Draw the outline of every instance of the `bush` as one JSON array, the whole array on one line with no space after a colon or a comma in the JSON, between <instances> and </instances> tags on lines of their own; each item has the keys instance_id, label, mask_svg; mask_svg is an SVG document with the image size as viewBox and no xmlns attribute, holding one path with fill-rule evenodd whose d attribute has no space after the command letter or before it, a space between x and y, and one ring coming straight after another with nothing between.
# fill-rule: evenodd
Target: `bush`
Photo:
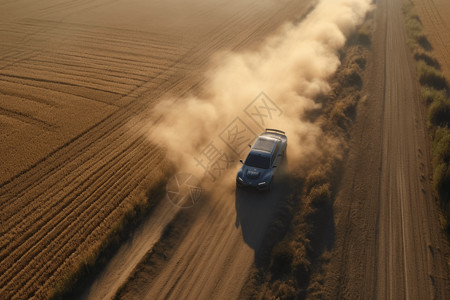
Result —
<instances>
[{"instance_id":1,"label":"bush","mask_svg":"<svg viewBox=\"0 0 450 300\"><path fill-rule=\"evenodd\" d=\"M323 184L323 185L315 187L311 190L309 197L312 207L317 208L322 210L328 206L331 202L331 198L330 185L328 184Z\"/></svg>"},{"instance_id":2,"label":"bush","mask_svg":"<svg viewBox=\"0 0 450 300\"><path fill-rule=\"evenodd\" d=\"M356 37L359 44L365 47L370 47L371 43L371 28L368 24L364 24L358 31Z\"/></svg>"},{"instance_id":3,"label":"bush","mask_svg":"<svg viewBox=\"0 0 450 300\"><path fill-rule=\"evenodd\" d=\"M347 87L356 87L359 91L362 87L362 79L355 68L354 67L350 69L348 69L343 71L341 77L341 82L342 86Z\"/></svg>"},{"instance_id":4,"label":"bush","mask_svg":"<svg viewBox=\"0 0 450 300\"><path fill-rule=\"evenodd\" d=\"M425 61L419 61L418 64L418 70L419 80L421 84L430 87L440 90L446 89L448 85L447 84L445 77L442 75L440 71L435 68L428 65L427 65Z\"/></svg>"},{"instance_id":5,"label":"bush","mask_svg":"<svg viewBox=\"0 0 450 300\"><path fill-rule=\"evenodd\" d=\"M427 87L422 87L421 92L422 99L424 100L427 105L429 105L436 101L445 101L446 98L445 93L444 91L440 91L433 88Z\"/></svg>"},{"instance_id":6,"label":"bush","mask_svg":"<svg viewBox=\"0 0 450 300\"><path fill-rule=\"evenodd\" d=\"M271 272L274 277L279 278L286 274L289 274L291 271L291 266L293 259L293 253L292 249L289 244L285 239L283 242L277 244L274 248L272 252L272 259L270 268Z\"/></svg>"},{"instance_id":7,"label":"bush","mask_svg":"<svg viewBox=\"0 0 450 300\"><path fill-rule=\"evenodd\" d=\"M270 296L265 298L272 299L297 299L297 291L295 285L295 283L291 281L293 280L283 281L279 280L275 281L272 288L273 292Z\"/></svg>"},{"instance_id":8,"label":"bush","mask_svg":"<svg viewBox=\"0 0 450 300\"><path fill-rule=\"evenodd\" d=\"M435 69L440 70L440 65L438 61L434 58L422 51L415 51L414 55L414 59L418 61L423 61L429 66L435 68Z\"/></svg>"},{"instance_id":9,"label":"bush","mask_svg":"<svg viewBox=\"0 0 450 300\"><path fill-rule=\"evenodd\" d=\"M442 202L447 206L450 202L450 130L447 128L438 128L435 133L435 137L433 143L432 152L433 150L433 163L434 167L433 184L435 190L439 195Z\"/></svg>"},{"instance_id":10,"label":"bush","mask_svg":"<svg viewBox=\"0 0 450 300\"><path fill-rule=\"evenodd\" d=\"M310 193L312 188L316 186L321 185L328 183L332 172L332 169L330 164L324 164L313 170L309 173L306 179L305 187L306 193Z\"/></svg>"},{"instance_id":11,"label":"bush","mask_svg":"<svg viewBox=\"0 0 450 300\"><path fill-rule=\"evenodd\" d=\"M422 35L422 24L418 16L414 14L415 15L411 14L411 13L410 9L408 13L407 11L406 27L409 37L409 43L412 48L418 48L418 40Z\"/></svg>"},{"instance_id":12,"label":"bush","mask_svg":"<svg viewBox=\"0 0 450 300\"><path fill-rule=\"evenodd\" d=\"M428 117L430 125L435 126L447 127L449 126L450 118L450 102L449 98L444 100L440 99L435 101L431 104L431 105L429 109Z\"/></svg>"}]
</instances>

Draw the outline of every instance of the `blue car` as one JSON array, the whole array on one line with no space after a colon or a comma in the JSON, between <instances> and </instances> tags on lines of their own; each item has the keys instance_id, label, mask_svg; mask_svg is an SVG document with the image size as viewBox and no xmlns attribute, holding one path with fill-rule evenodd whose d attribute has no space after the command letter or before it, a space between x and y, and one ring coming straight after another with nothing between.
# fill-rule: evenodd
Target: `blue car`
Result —
<instances>
[{"instance_id":1,"label":"blue car","mask_svg":"<svg viewBox=\"0 0 450 300\"><path fill-rule=\"evenodd\" d=\"M287 138L284 131L273 129L266 129L256 140L249 153L245 161L240 160L243 165L237 173L236 181L237 187L248 187L255 188L259 190L270 190L276 168L280 165L282 159L286 151L287 143Z\"/></svg>"}]
</instances>

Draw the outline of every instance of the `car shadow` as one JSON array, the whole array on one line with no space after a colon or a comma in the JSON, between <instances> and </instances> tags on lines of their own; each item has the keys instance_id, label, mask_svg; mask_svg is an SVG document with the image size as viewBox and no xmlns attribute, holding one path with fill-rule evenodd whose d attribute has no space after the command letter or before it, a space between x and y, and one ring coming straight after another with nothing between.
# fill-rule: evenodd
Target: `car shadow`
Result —
<instances>
[{"instance_id":1,"label":"car shadow","mask_svg":"<svg viewBox=\"0 0 450 300\"><path fill-rule=\"evenodd\" d=\"M275 177L270 191L261 191L244 188L236 188L235 195L235 201L236 217L235 224L236 228L241 228L243 239L247 245L257 252L260 246L266 232L271 222L278 205L290 194L289 173L287 169L287 158L285 157Z\"/></svg>"}]
</instances>

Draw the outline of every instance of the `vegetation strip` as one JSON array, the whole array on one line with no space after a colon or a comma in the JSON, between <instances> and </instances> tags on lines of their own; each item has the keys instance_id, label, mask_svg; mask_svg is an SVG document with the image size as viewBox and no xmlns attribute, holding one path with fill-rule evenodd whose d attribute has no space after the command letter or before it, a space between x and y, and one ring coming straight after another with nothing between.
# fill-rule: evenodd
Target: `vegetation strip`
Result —
<instances>
[{"instance_id":1,"label":"vegetation strip","mask_svg":"<svg viewBox=\"0 0 450 300\"><path fill-rule=\"evenodd\" d=\"M428 108L428 127L431 135L432 143L433 175L433 187L440 204L442 211L442 216L440 222L448 237L450 237L450 128L450 89L447 81L440 71L440 64L431 54L432 47L423 31L422 23L419 17L414 10L414 6L412 1L404 5L403 10L405 17L406 27L409 38L409 45L412 51L417 64L417 71L422 89L421 94Z\"/></svg>"},{"instance_id":2,"label":"vegetation strip","mask_svg":"<svg viewBox=\"0 0 450 300\"><path fill-rule=\"evenodd\" d=\"M311 112L312 116L319 116L317 121L321 123L325 135L323 149L330 149L323 152L313 169L309 170L307 175L296 178L294 194L279 207L257 255L253 271L241 292L241 299L302 299L308 297L321 298L321 286L323 282L323 272L321 266L329 260L329 250L332 246L334 229L333 206L343 160L347 152L349 134L355 118L357 102L361 99L362 75L366 66L366 57L371 41L369 20L362 25L357 33L350 37L344 49L340 52L342 64L330 82L332 89L331 94L318 97L316 101L324 104L321 112ZM324 146L331 141L335 144L333 149Z\"/></svg>"}]
</instances>

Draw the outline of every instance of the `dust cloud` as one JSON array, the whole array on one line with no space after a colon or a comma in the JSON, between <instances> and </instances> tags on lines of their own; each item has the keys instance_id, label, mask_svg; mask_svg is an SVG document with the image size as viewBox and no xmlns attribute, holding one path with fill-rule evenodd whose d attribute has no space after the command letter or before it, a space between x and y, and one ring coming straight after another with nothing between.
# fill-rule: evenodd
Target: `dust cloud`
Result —
<instances>
[{"instance_id":1,"label":"dust cloud","mask_svg":"<svg viewBox=\"0 0 450 300\"><path fill-rule=\"evenodd\" d=\"M221 151L231 165L244 157L248 149L245 136L232 142L226 141L234 132L234 138L245 130L257 134L261 133L264 128L275 128L285 131L288 138L289 165L297 166L310 162L319 150L316 143L321 135L320 125L308 121L305 114L318 106L313 99L320 94L327 94L330 89L327 80L339 66L338 50L343 47L346 39L364 19L366 13L371 7L371 0L320 0L310 14L299 23L288 23L282 26L274 36L268 38L257 51L219 53L213 59L214 68L207 72L202 96L191 96L181 99L167 99L156 106L155 113L162 116L157 122L153 121L151 139L167 149L167 153L180 171L189 172L201 178L206 174L212 177L219 177L223 173L212 165L212 157L220 157L213 152ZM264 102L274 109L265 108L260 104ZM250 113L252 104L255 110L259 115Z\"/></svg>"}]
</instances>

